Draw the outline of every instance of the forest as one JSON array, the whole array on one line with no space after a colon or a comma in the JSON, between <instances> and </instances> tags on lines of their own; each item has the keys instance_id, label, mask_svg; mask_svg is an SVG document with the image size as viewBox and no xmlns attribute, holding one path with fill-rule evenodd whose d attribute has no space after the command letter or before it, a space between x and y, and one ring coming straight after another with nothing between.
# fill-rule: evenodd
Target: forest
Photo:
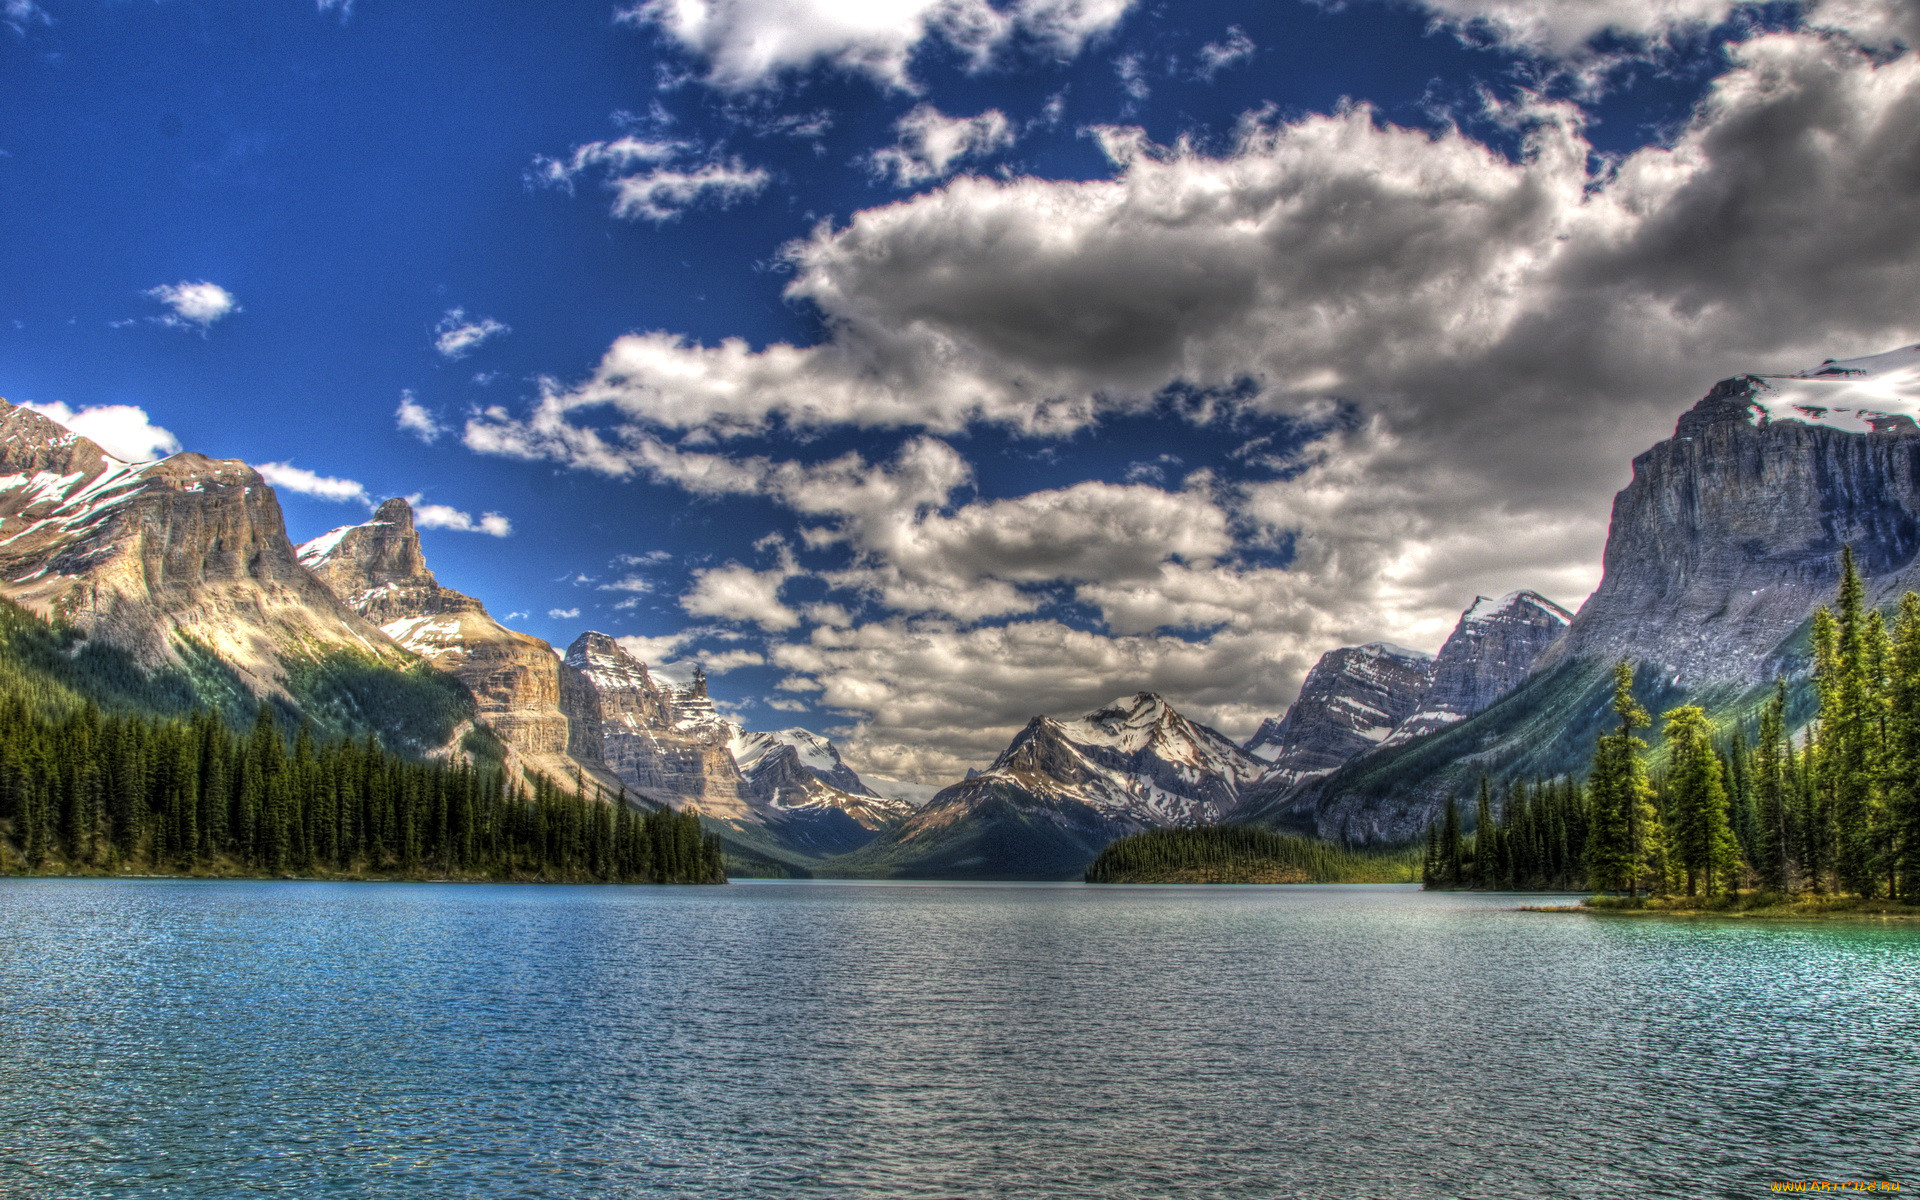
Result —
<instances>
[{"instance_id":1,"label":"forest","mask_svg":"<svg viewBox=\"0 0 1920 1200\"><path fill-rule=\"evenodd\" d=\"M1651 772L1648 744L1639 734L1654 721L1633 695L1633 667L1623 662L1615 667L1614 728L1598 739L1584 786L1565 779L1517 788L1496 818L1484 781L1469 836L1452 801L1428 832L1423 878L1429 888L1561 888L1618 894L1618 903L1669 902L1721 904L1816 896L1920 904L1920 594L1906 593L1892 621L1869 605L1850 551L1845 551L1838 602L1815 613L1811 633L1815 715L1796 739L1789 731L1787 683L1778 681L1753 730L1739 727L1720 737L1704 709L1689 704L1662 714L1663 765Z\"/></svg>"},{"instance_id":2,"label":"forest","mask_svg":"<svg viewBox=\"0 0 1920 1200\"><path fill-rule=\"evenodd\" d=\"M106 709L65 681L0 657L0 873L138 874L614 882L716 883L725 881L720 845L693 816L666 809L642 812L622 797L589 796L577 780L572 790L541 777L513 781L497 762L411 758L386 749L373 737L321 740L304 724L289 733L273 706L260 705L249 729L235 730L219 712L158 713L124 705ZM15 610L7 631L11 642L45 637Z\"/></svg>"},{"instance_id":3,"label":"forest","mask_svg":"<svg viewBox=\"0 0 1920 1200\"><path fill-rule=\"evenodd\" d=\"M1417 877L1420 861L1412 852L1362 853L1330 843L1249 826L1205 826L1149 831L1116 840L1105 848L1088 867L1083 878L1090 883L1308 883L1413 882Z\"/></svg>"}]
</instances>

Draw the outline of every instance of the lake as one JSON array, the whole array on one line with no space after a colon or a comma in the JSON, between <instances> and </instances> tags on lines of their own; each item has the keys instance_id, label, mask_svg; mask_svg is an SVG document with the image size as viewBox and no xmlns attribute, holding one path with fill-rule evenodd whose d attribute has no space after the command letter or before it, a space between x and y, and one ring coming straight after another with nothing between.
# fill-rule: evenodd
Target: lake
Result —
<instances>
[{"instance_id":1,"label":"lake","mask_svg":"<svg viewBox=\"0 0 1920 1200\"><path fill-rule=\"evenodd\" d=\"M1893 925L1740 923L1522 913L1530 897L1424 893L1405 887L1125 887L767 882L707 888L0 880L0 1196L843 1197L1328 1197L1759 1196L1771 1179L1920 1180L1920 928Z\"/></svg>"}]
</instances>

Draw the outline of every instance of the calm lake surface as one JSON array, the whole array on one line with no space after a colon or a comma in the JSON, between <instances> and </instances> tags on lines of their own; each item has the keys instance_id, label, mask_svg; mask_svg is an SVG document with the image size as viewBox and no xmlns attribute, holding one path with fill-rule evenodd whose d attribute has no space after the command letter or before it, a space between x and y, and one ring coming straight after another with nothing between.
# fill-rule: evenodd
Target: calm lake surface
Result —
<instances>
[{"instance_id":1,"label":"calm lake surface","mask_svg":"<svg viewBox=\"0 0 1920 1200\"><path fill-rule=\"evenodd\" d=\"M1082 886L751 883L706 889L0 880L0 1196L975 1197L1339 1197L1762 1196L1769 1179L1920 1179L1920 927L1686 922L1522 913L1514 896L1431 895L1399 887L1099 888Z\"/></svg>"}]
</instances>

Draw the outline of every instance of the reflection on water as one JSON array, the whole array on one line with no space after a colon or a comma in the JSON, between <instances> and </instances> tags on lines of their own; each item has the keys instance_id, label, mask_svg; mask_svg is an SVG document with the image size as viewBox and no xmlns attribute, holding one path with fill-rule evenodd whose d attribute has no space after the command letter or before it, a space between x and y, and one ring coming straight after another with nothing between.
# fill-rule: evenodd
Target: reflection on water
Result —
<instances>
[{"instance_id":1,"label":"reflection on water","mask_svg":"<svg viewBox=\"0 0 1920 1200\"><path fill-rule=\"evenodd\" d=\"M1769 1179L1895 1179L1920 1188L1920 928L1684 922L1517 913L1515 897L1428 895L1404 888L1131 888L763 883L699 889L17 880L0 882L0 1196L299 1195L602 1197L1470 1197L1762 1195Z\"/></svg>"}]
</instances>

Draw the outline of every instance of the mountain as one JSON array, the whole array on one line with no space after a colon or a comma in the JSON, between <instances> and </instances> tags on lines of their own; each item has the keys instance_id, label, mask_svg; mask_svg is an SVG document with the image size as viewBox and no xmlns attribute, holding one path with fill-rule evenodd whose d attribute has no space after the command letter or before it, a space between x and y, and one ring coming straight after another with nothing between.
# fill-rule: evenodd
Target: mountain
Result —
<instances>
[{"instance_id":1,"label":"mountain","mask_svg":"<svg viewBox=\"0 0 1920 1200\"><path fill-rule=\"evenodd\" d=\"M1306 778L1325 773L1377 747L1425 702L1434 682L1435 656L1378 641L1362 646L1338 648L1322 656L1303 681L1300 694L1282 719L1269 718L1242 747L1247 753L1269 764L1262 777L1276 787L1289 787Z\"/></svg>"},{"instance_id":2,"label":"mountain","mask_svg":"<svg viewBox=\"0 0 1920 1200\"><path fill-rule=\"evenodd\" d=\"M719 717L708 694L704 675L697 671L693 683L683 688L655 682L647 668L609 635L590 631L579 636L569 647L562 667L583 682L569 697L568 712L574 726L574 746L578 756L602 763L624 785L637 793L691 806L706 816L734 821L755 821L743 778L727 747L735 728Z\"/></svg>"},{"instance_id":3,"label":"mountain","mask_svg":"<svg viewBox=\"0 0 1920 1200\"><path fill-rule=\"evenodd\" d=\"M745 778L753 809L789 843L823 854L839 854L867 844L879 831L913 814L911 803L885 798L870 790L844 761L830 741L810 731L795 728L765 734L736 730L728 747Z\"/></svg>"},{"instance_id":4,"label":"mountain","mask_svg":"<svg viewBox=\"0 0 1920 1200\"><path fill-rule=\"evenodd\" d=\"M247 465L184 452L153 462L125 463L39 413L0 401L0 594L38 615L71 627L91 644L121 651L149 678L174 681L178 695L237 715L260 696L332 733L379 731L394 747L423 753L447 748L471 727L472 702L462 689L423 670L418 660L336 596L298 561L273 490Z\"/></svg>"},{"instance_id":5,"label":"mountain","mask_svg":"<svg viewBox=\"0 0 1920 1200\"><path fill-rule=\"evenodd\" d=\"M1823 364L1797 376L1769 380L1747 375L1722 381L1677 420L1674 435L1634 458L1632 480L1615 498L1601 584L1519 687L1480 713L1426 737L1386 748L1280 797L1251 797L1240 818L1356 843L1404 841L1418 836L1449 796L1470 797L1481 772L1497 780L1584 772L1597 734L1608 726L1609 668L1622 658L1637 664L1636 693L1653 714L1683 703L1700 703L1723 724L1749 717L1779 676L1795 683L1792 714L1806 714L1810 614L1836 596L1842 547L1851 547L1873 603L1886 605L1920 584L1920 430L1911 413L1849 402L1853 385L1882 373L1920 370L1920 346L1872 359Z\"/></svg>"},{"instance_id":6,"label":"mountain","mask_svg":"<svg viewBox=\"0 0 1920 1200\"><path fill-rule=\"evenodd\" d=\"M480 600L440 585L426 564L409 502L395 497L381 504L370 521L329 531L299 547L299 562L348 606L401 646L463 683L475 698L478 716L504 744L512 759L557 781L571 781L576 771L598 774L598 761L571 756L569 721L562 708L563 671L549 643L506 628L489 615Z\"/></svg>"},{"instance_id":7,"label":"mountain","mask_svg":"<svg viewBox=\"0 0 1920 1200\"><path fill-rule=\"evenodd\" d=\"M1432 684L1417 712L1404 719L1380 745L1394 745L1420 737L1485 710L1525 680L1540 657L1566 633L1572 614L1534 591L1517 591L1495 600L1479 596L1463 614L1432 665Z\"/></svg>"},{"instance_id":8,"label":"mountain","mask_svg":"<svg viewBox=\"0 0 1920 1200\"><path fill-rule=\"evenodd\" d=\"M1075 876L1110 840L1146 829L1216 822L1236 804L1241 788L1261 774L1266 765L1214 730L1189 720L1152 693L1137 693L1071 721L1037 716L1017 735L989 769L940 791L924 806L856 852L833 861L836 871L905 877L1063 878Z\"/></svg>"}]
</instances>

